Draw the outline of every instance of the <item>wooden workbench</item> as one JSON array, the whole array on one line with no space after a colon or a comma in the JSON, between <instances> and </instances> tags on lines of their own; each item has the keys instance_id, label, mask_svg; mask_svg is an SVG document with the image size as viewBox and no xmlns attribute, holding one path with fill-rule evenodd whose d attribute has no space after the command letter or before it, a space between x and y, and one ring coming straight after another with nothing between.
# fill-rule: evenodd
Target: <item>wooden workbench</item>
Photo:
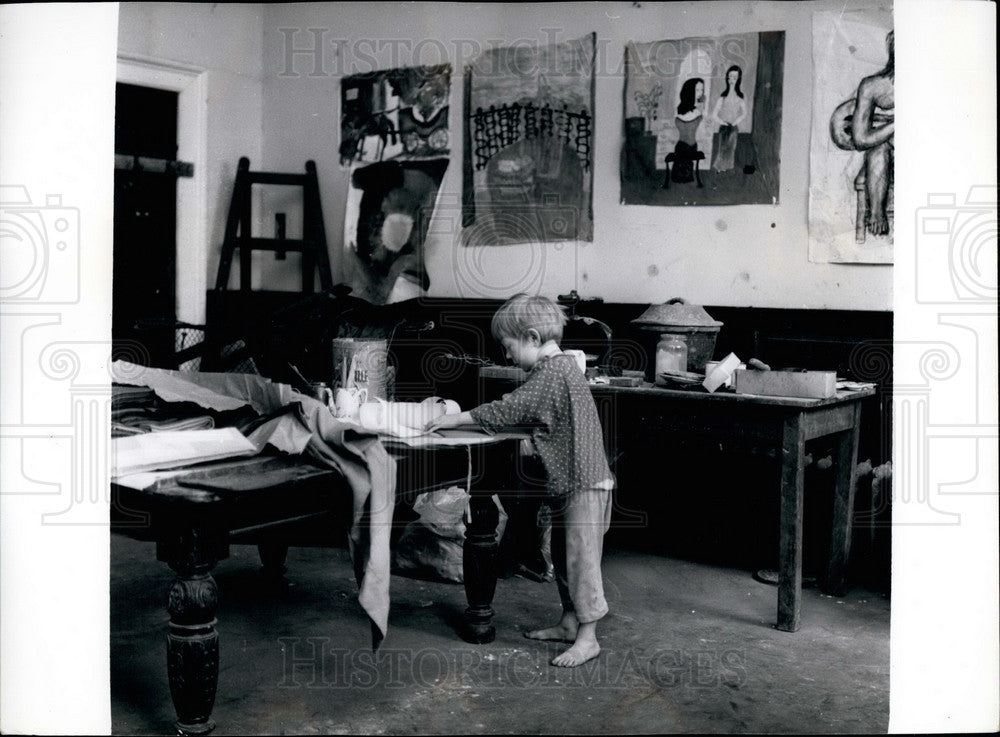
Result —
<instances>
[{"instance_id":1,"label":"wooden workbench","mask_svg":"<svg viewBox=\"0 0 1000 737\"><path fill-rule=\"evenodd\" d=\"M626 423L668 444L673 438L747 441L775 450L780 463L779 504L779 551L777 629L793 632L800 628L803 550L803 518L805 442L826 437L832 442L835 485L831 535L823 590L838 597L846 594L846 570L850 552L858 442L862 400L875 394L874 388L838 392L833 398L817 399L747 395L724 390L712 394L700 389L671 389L645 383L637 387L619 387L606 384L590 384L606 432ZM490 397L515 385L518 381L485 372L481 377L497 385L485 393Z\"/></svg>"}]
</instances>

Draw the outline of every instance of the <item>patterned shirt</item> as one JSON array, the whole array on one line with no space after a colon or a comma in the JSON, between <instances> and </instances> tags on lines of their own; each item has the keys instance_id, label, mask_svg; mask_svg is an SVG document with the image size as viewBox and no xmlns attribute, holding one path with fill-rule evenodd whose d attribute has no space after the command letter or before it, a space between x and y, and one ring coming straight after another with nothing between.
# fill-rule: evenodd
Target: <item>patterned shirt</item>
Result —
<instances>
[{"instance_id":1,"label":"patterned shirt","mask_svg":"<svg viewBox=\"0 0 1000 737\"><path fill-rule=\"evenodd\" d=\"M495 432L516 427L530 428L536 452L547 472L549 494L562 495L573 491L610 485L611 476L603 444L603 435L595 404L586 380L572 356L557 354L537 361L526 382L500 400L481 405L469 411L474 420L486 430Z\"/></svg>"}]
</instances>

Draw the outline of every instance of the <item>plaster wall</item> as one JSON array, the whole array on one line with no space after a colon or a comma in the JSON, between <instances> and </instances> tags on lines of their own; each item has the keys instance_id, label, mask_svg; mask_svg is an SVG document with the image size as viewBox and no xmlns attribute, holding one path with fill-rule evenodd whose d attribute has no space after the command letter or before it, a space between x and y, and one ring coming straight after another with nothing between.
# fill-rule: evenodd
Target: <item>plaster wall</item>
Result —
<instances>
[{"instance_id":1,"label":"plaster wall","mask_svg":"<svg viewBox=\"0 0 1000 737\"><path fill-rule=\"evenodd\" d=\"M808 262L808 191L812 85L812 13L845 8L842 2L807 2L450 4L446 3L272 4L263 8L263 157L268 169L296 171L311 157L318 165L336 281L341 261L345 201L350 173L338 165L339 87L343 75L387 68L450 62L453 67L451 107L452 153L426 249L432 296L504 298L518 289L553 296L575 289L583 296L623 302L661 302L674 296L713 305L831 309L886 310L892 309L892 266L820 264ZM782 117L780 195L775 205L655 207L620 205L619 159L623 138L624 49L626 42L771 30L785 30L784 101ZM593 31L597 33L594 214L594 241L474 248L460 247L457 210L461 201L462 112L462 69L477 53L490 45L549 42L578 37ZM295 283L293 265L274 264L270 284Z\"/></svg>"}]
</instances>

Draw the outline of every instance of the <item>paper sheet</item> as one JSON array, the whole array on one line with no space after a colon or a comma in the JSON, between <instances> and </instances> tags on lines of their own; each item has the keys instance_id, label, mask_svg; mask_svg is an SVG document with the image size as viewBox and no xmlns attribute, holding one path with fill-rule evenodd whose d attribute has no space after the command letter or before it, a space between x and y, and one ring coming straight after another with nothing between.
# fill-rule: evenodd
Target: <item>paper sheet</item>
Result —
<instances>
[{"instance_id":1,"label":"paper sheet","mask_svg":"<svg viewBox=\"0 0 1000 737\"><path fill-rule=\"evenodd\" d=\"M176 468L183 466L227 458L254 455L258 452L256 447L234 427L208 430L167 431L117 438L113 439L113 475L117 476Z\"/></svg>"},{"instance_id":2,"label":"paper sheet","mask_svg":"<svg viewBox=\"0 0 1000 737\"><path fill-rule=\"evenodd\" d=\"M461 410L456 402L435 397L430 397L420 402L387 402L381 399L361 405L358 417L345 420L356 424L363 430L397 438L415 438L428 435L425 426L431 421L444 415L458 414Z\"/></svg>"}]
</instances>

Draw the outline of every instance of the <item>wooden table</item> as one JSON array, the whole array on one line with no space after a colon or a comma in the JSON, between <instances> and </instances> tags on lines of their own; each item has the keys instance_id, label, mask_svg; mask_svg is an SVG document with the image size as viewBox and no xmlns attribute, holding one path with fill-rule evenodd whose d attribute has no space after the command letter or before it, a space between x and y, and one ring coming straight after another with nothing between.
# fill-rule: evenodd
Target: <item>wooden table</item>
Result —
<instances>
[{"instance_id":1,"label":"wooden table","mask_svg":"<svg viewBox=\"0 0 1000 737\"><path fill-rule=\"evenodd\" d=\"M352 518L352 494L340 473L289 456L261 456L200 466L142 491L113 482L111 512L113 532L156 543L156 556L176 573L168 593L167 669L171 692L177 716L176 729L183 734L206 734L216 726L211 718L218 679L219 637L216 627L218 588L210 573L218 561L228 557L230 544L258 544L265 582L282 585L287 547L301 541L302 530L324 529L332 542L340 535L344 541ZM386 443L397 464L397 500L411 500L423 491L471 482L471 521L466 532L463 563L468 604L462 638L479 644L494 639L492 602L496 583L495 571L497 511L491 495L510 489L520 435L499 435L467 445L440 446L432 442L419 447Z\"/></svg>"},{"instance_id":2,"label":"wooden table","mask_svg":"<svg viewBox=\"0 0 1000 737\"><path fill-rule=\"evenodd\" d=\"M779 550L777 629L793 632L800 628L803 550L803 517L805 442L828 436L834 445L835 484L831 538L823 588L826 593L842 597L846 592L846 570L850 552L857 455L862 400L875 394L874 388L838 392L833 398L819 399L759 396L723 391L711 393L701 390L668 389L646 383L638 387L617 387L606 384L590 384L603 421L610 416L622 419L646 433L665 436L722 440L737 438L777 450L780 465ZM500 379L488 372L482 377L496 384L486 395L495 396L517 384L516 379Z\"/></svg>"},{"instance_id":3,"label":"wooden table","mask_svg":"<svg viewBox=\"0 0 1000 737\"><path fill-rule=\"evenodd\" d=\"M595 401L637 402L643 427L654 433L679 433L685 436L715 439L740 438L774 448L779 454L780 474L779 551L777 629L793 632L800 627L803 549L803 516L805 445L807 441L829 436L834 448L835 483L831 538L824 589L828 593L842 597L846 592L846 571L850 550L859 429L862 399L874 395L874 388L840 392L828 399L808 399L669 389L647 385L634 388L593 385Z\"/></svg>"}]
</instances>

